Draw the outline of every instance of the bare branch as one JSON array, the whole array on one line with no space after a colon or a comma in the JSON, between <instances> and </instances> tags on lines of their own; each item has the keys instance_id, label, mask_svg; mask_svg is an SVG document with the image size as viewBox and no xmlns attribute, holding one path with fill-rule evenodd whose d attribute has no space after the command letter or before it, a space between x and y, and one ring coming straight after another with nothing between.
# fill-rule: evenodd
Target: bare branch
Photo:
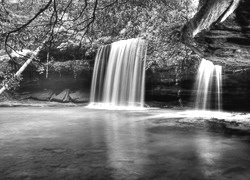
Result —
<instances>
[{"instance_id":1,"label":"bare branch","mask_svg":"<svg viewBox=\"0 0 250 180\"><path fill-rule=\"evenodd\" d=\"M9 52L8 51L7 47L8 41L9 36L13 33L20 31L26 27L31 23L42 13L47 9L48 9L48 8L52 2L52 0L50 0L46 5L44 8L40 9L38 13L37 12L33 18L32 18L27 22L21 26L13 30L8 32L5 39L5 50L9 57L12 59L12 58Z\"/></svg>"}]
</instances>

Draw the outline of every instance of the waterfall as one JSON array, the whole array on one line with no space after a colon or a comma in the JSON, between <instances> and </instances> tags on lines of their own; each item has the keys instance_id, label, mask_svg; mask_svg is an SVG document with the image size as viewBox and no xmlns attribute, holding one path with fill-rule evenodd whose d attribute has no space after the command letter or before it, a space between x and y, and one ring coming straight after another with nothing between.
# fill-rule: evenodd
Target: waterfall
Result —
<instances>
[{"instance_id":1,"label":"waterfall","mask_svg":"<svg viewBox=\"0 0 250 180\"><path fill-rule=\"evenodd\" d=\"M130 106L134 107L136 106L143 107L144 103L145 79L145 69L146 57L147 45L146 41L140 38L135 38L137 39L132 39L115 42L110 45L106 45L99 48L96 56L92 81L90 103L93 104L101 103L106 105L115 106Z\"/></svg>"},{"instance_id":2,"label":"waterfall","mask_svg":"<svg viewBox=\"0 0 250 180\"><path fill-rule=\"evenodd\" d=\"M196 109L198 109L207 110L212 108L220 111L223 108L221 107L222 101L222 72L222 67L218 65L215 65L210 61L203 59L202 60L199 67L197 76L196 81L196 89L197 91L195 105Z\"/></svg>"}]
</instances>

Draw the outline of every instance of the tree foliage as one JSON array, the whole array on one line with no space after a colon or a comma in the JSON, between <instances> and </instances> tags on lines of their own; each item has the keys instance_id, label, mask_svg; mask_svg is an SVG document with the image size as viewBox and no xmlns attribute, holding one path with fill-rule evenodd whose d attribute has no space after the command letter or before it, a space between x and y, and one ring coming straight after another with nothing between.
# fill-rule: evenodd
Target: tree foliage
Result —
<instances>
[{"instance_id":1,"label":"tree foliage","mask_svg":"<svg viewBox=\"0 0 250 180\"><path fill-rule=\"evenodd\" d=\"M15 73L13 73L10 71L5 71L3 75L4 80L2 81L1 86L5 87L8 90L13 90L17 89L20 85L20 83L23 78L22 76L15 76Z\"/></svg>"},{"instance_id":2,"label":"tree foliage","mask_svg":"<svg viewBox=\"0 0 250 180\"><path fill-rule=\"evenodd\" d=\"M50 55L50 59L61 62L71 60L80 60L93 59L96 51L99 46L104 44L108 44L118 40L130 38L141 37L148 40L148 53L147 68L175 68L177 72L181 73L190 60L191 50L182 43L180 39L180 32L183 26L194 14L198 5L198 1L186 0L154 0L135 0L131 1L123 0L11 0L13 1L6 0L0 3L1 13L1 17L0 21L1 27L0 45L11 57L11 52L16 51L17 53L24 48L33 50L43 42L46 37L49 37L38 56L38 58L45 66L48 51Z\"/></svg>"}]
</instances>

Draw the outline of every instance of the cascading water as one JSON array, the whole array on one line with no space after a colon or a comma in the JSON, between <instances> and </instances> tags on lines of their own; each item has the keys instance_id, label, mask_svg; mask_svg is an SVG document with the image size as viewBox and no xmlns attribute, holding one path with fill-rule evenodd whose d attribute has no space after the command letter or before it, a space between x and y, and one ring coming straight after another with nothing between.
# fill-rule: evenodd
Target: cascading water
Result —
<instances>
[{"instance_id":1,"label":"cascading water","mask_svg":"<svg viewBox=\"0 0 250 180\"><path fill-rule=\"evenodd\" d=\"M147 45L146 41L140 38L132 39L115 42L110 45L106 45L99 48L96 56L92 81L90 103L93 104L100 103L111 106L130 106L134 107L136 106L143 107L144 103L145 79L145 68Z\"/></svg>"},{"instance_id":2,"label":"cascading water","mask_svg":"<svg viewBox=\"0 0 250 180\"><path fill-rule=\"evenodd\" d=\"M220 111L222 108L221 109L222 97L222 75L221 77L222 71L222 67L218 65L215 65L210 61L203 59L202 60L199 67L197 76L196 81L196 88L197 90L195 106L197 110L198 109L207 110L212 108ZM215 96L212 95L216 94L215 95Z\"/></svg>"}]
</instances>

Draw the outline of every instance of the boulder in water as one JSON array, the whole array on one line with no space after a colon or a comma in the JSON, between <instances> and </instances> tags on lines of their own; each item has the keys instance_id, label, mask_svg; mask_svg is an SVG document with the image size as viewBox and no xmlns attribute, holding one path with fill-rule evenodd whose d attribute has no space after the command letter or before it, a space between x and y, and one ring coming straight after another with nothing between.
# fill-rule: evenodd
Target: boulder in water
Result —
<instances>
[{"instance_id":1,"label":"boulder in water","mask_svg":"<svg viewBox=\"0 0 250 180\"><path fill-rule=\"evenodd\" d=\"M49 101L52 95L53 95L53 91L51 90L46 90L44 91L36 92L31 94L30 98L38 100L47 101Z\"/></svg>"},{"instance_id":2,"label":"boulder in water","mask_svg":"<svg viewBox=\"0 0 250 180\"><path fill-rule=\"evenodd\" d=\"M70 93L69 96L70 100L75 103L78 103L89 102L90 95L88 94L90 93L87 93L79 90L73 93Z\"/></svg>"},{"instance_id":3,"label":"boulder in water","mask_svg":"<svg viewBox=\"0 0 250 180\"><path fill-rule=\"evenodd\" d=\"M65 89L65 90L58 94L59 95L53 94L53 95L50 100L52 101L63 102L69 102L70 100L69 96L70 90L69 89Z\"/></svg>"}]
</instances>

